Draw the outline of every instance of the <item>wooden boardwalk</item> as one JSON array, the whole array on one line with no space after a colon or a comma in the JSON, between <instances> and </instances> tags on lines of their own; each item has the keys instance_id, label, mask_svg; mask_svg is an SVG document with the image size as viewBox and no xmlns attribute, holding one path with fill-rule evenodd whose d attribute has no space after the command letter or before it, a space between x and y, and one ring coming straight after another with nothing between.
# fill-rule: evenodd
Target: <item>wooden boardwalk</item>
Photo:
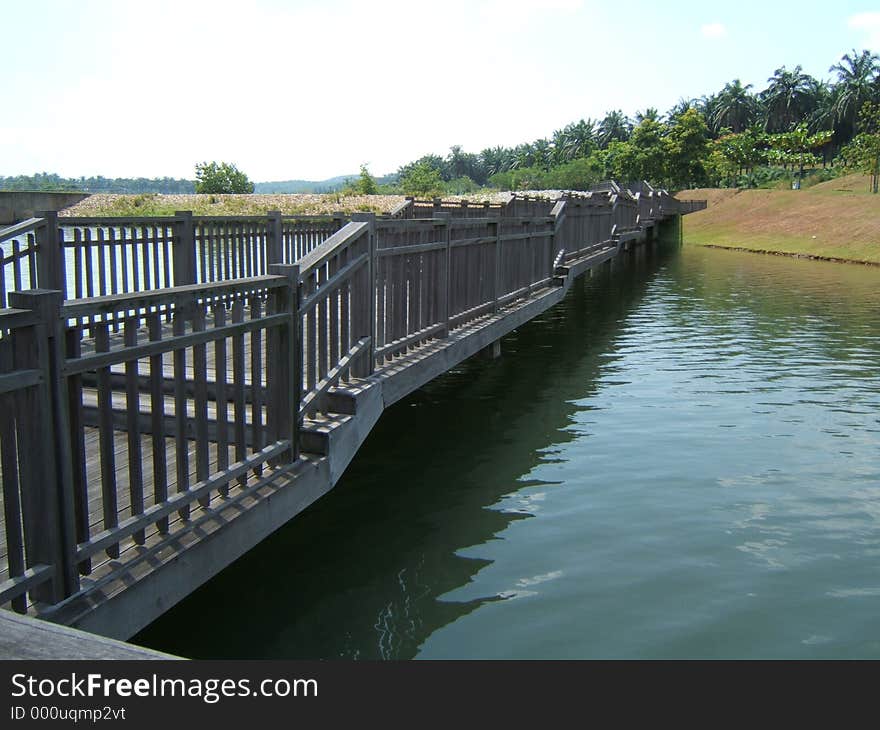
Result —
<instances>
[{"instance_id":1,"label":"wooden boardwalk","mask_svg":"<svg viewBox=\"0 0 880 730\"><path fill-rule=\"evenodd\" d=\"M195 219L187 214L162 222L77 220L67 230L50 216L2 233L4 276L24 291L3 290L8 306L0 311L0 468L3 481L0 532L0 606L126 639L333 487L384 409L558 302L578 275L654 237L656 226L678 218L677 200L649 188L632 195L613 184L601 192L545 201L528 199L513 207L463 207L411 201L388 220L364 214L345 222L286 220L274 213L265 219ZM154 275L122 276L141 256ZM160 288L152 288L159 259L167 263Z\"/></svg>"}]
</instances>

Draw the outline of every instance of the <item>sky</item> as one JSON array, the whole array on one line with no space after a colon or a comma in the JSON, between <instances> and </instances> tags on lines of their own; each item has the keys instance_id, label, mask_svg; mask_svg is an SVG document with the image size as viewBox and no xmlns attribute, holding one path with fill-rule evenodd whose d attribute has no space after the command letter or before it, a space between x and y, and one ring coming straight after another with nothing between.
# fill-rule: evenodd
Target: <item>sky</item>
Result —
<instances>
[{"instance_id":1,"label":"sky","mask_svg":"<svg viewBox=\"0 0 880 730\"><path fill-rule=\"evenodd\" d=\"M445 155L454 144L470 152L533 141L582 118L600 119L613 108L630 115L652 106L666 112L679 100L716 92L735 77L761 91L777 67L798 65L821 80L834 79L828 68L854 49L880 51L880 11L863 2L741 0L735 3L556 0L447 0L441 3L412 0L208 0L0 0L6 48L0 68L0 176L52 171L66 177L193 177L197 161L231 161L254 181L317 180L355 172L365 163L374 175L384 175L425 154Z\"/></svg>"}]
</instances>

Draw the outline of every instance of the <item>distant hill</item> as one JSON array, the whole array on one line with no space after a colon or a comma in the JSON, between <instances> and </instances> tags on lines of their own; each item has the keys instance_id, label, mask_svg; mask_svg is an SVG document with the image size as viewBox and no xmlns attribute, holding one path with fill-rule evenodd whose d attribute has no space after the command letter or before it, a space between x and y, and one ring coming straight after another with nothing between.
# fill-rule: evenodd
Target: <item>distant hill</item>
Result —
<instances>
[{"instance_id":1,"label":"distant hill","mask_svg":"<svg viewBox=\"0 0 880 730\"><path fill-rule=\"evenodd\" d=\"M292 194L329 193L339 191L350 181L355 181L359 176L358 172L353 174L338 176L321 181L293 180L255 183L255 194ZM394 184L397 180L397 173L376 178L378 185Z\"/></svg>"},{"instance_id":2,"label":"distant hill","mask_svg":"<svg viewBox=\"0 0 880 730\"><path fill-rule=\"evenodd\" d=\"M257 194L293 194L334 192L342 188L348 181L358 178L357 174L338 176L322 181L292 180L269 182L256 182L254 191Z\"/></svg>"}]
</instances>

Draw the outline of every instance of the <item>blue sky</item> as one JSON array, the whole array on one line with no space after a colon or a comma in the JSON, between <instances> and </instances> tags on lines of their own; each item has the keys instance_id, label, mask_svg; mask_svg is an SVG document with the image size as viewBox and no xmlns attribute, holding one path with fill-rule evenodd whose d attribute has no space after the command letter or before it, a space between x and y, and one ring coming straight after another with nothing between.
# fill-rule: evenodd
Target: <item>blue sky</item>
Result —
<instances>
[{"instance_id":1,"label":"blue sky","mask_svg":"<svg viewBox=\"0 0 880 730\"><path fill-rule=\"evenodd\" d=\"M548 135L568 123L619 108L629 115L651 106L667 111L678 99L713 93L735 77L762 90L776 67L799 65L820 79L830 79L829 67L854 48L880 51L880 12L864 2L642 2L614 3L583 0L446 0L442 3L401 0L344 1L230 0L0 0L7 40L0 75L0 176L52 171L67 176L167 176L192 178L198 160L233 161L254 180L317 179L354 172L365 162L374 174L384 174L426 153L444 154L456 143L473 152L495 144L511 145Z\"/></svg>"}]
</instances>

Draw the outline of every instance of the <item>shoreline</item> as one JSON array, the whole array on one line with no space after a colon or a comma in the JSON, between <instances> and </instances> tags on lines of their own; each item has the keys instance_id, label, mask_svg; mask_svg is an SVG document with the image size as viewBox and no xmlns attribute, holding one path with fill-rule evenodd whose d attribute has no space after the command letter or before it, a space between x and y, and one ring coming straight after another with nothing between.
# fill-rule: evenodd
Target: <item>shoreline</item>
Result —
<instances>
[{"instance_id":1,"label":"shoreline","mask_svg":"<svg viewBox=\"0 0 880 730\"><path fill-rule=\"evenodd\" d=\"M789 252L767 249L751 248L744 246L726 246L726 245L689 242L685 240L684 245L722 250L777 256L798 259L802 259L841 264L846 264L876 267L880 267L880 262L834 257L798 252Z\"/></svg>"}]
</instances>

